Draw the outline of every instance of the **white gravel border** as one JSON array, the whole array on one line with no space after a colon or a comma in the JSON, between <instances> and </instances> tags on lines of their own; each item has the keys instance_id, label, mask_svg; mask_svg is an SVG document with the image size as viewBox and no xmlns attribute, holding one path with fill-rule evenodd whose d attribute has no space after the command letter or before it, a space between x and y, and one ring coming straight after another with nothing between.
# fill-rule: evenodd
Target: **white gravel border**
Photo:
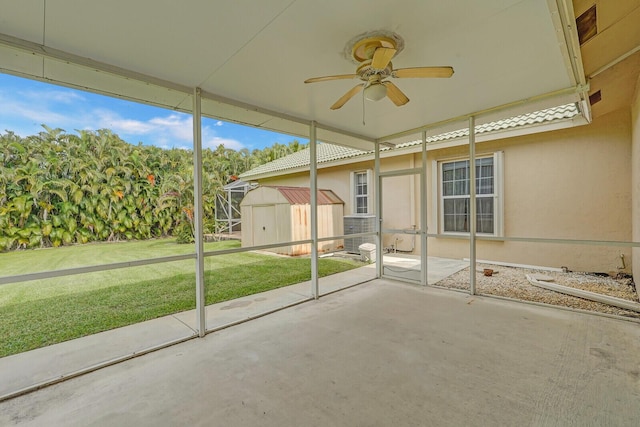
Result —
<instances>
[{"instance_id":1,"label":"white gravel border","mask_svg":"<svg viewBox=\"0 0 640 427\"><path fill-rule=\"evenodd\" d=\"M477 265L476 282L476 290L478 294L552 305L634 319L640 319L640 313L589 300L563 294L534 286L527 280L527 275L543 274L552 278L554 283L638 303L637 295L631 284L631 279L618 279L583 273L567 273L554 271L502 266L492 264L480 263ZM469 291L469 267L436 283L435 286L458 290ZM494 275L485 277L482 271L486 268L494 270Z\"/></svg>"}]
</instances>

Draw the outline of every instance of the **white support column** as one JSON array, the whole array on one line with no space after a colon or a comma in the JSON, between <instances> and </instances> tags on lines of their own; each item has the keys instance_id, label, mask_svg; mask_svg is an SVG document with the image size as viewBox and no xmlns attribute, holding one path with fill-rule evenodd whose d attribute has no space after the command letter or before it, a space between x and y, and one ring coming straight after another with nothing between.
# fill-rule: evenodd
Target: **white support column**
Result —
<instances>
[{"instance_id":1,"label":"white support column","mask_svg":"<svg viewBox=\"0 0 640 427\"><path fill-rule=\"evenodd\" d=\"M203 225L202 190L202 146L201 123L201 88L195 88L193 94L193 127L194 161L194 214L195 236L196 266L196 304L197 326L198 333L200 337L204 337L206 333L204 268Z\"/></svg>"},{"instance_id":2,"label":"white support column","mask_svg":"<svg viewBox=\"0 0 640 427\"><path fill-rule=\"evenodd\" d=\"M427 198L427 165L426 136L426 131L422 131L422 138L421 147L422 149L421 168L419 192L420 202L420 228L421 232L420 236L421 242L421 284L425 286L428 284L428 273L427 230L428 213Z\"/></svg>"},{"instance_id":3,"label":"white support column","mask_svg":"<svg viewBox=\"0 0 640 427\"><path fill-rule=\"evenodd\" d=\"M380 160L379 143L375 142L374 147L375 156L374 165L374 186L375 216L376 216L375 223L375 228L376 234L375 238L376 252L376 277L381 279L383 272L383 254L382 245L383 241L381 233L382 213L382 182L380 178Z\"/></svg>"},{"instance_id":4,"label":"white support column","mask_svg":"<svg viewBox=\"0 0 640 427\"><path fill-rule=\"evenodd\" d=\"M318 223L317 219L318 215L317 202L317 151L316 128L316 122L312 121L310 125L310 193L311 211L310 215L311 237L311 282L312 288L311 292L314 299L319 299L318 258Z\"/></svg>"},{"instance_id":5,"label":"white support column","mask_svg":"<svg viewBox=\"0 0 640 427\"><path fill-rule=\"evenodd\" d=\"M470 166L469 181L470 204L469 221L470 267L470 294L475 296L476 292L476 224L477 220L476 197L476 183L475 150L475 117L471 116L469 119L469 168Z\"/></svg>"}]
</instances>

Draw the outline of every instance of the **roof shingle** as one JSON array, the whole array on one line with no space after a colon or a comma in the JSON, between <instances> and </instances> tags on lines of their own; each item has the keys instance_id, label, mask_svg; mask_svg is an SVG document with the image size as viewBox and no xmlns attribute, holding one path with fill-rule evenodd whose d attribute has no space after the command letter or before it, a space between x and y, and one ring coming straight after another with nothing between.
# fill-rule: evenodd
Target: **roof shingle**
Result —
<instances>
[{"instance_id":1,"label":"roof shingle","mask_svg":"<svg viewBox=\"0 0 640 427\"><path fill-rule=\"evenodd\" d=\"M572 103L488 123L476 126L476 134L483 134L521 127L571 119L579 114L578 106ZM302 167L308 167L310 163L310 153L308 148L302 150L257 167L240 175L244 179ZM317 146L317 163L320 164L334 161L362 156L373 153L373 151L364 151L320 142ZM468 136L470 130L466 128L433 136L427 138L427 143L442 142ZM396 145L395 150L419 145L422 141L418 140ZM381 151L389 150L391 148L383 147Z\"/></svg>"}]
</instances>

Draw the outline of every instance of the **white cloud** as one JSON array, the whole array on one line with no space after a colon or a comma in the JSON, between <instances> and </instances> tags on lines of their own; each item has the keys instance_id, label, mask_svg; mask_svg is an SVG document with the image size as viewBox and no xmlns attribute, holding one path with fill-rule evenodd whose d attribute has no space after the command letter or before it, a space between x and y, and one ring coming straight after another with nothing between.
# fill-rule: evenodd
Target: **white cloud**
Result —
<instances>
[{"instance_id":1,"label":"white cloud","mask_svg":"<svg viewBox=\"0 0 640 427\"><path fill-rule=\"evenodd\" d=\"M223 144L225 148L229 148L235 150L239 150L245 147L241 142L233 139L219 137L214 135L213 137L205 139L203 136L203 148L207 148L214 149Z\"/></svg>"},{"instance_id":2,"label":"white cloud","mask_svg":"<svg viewBox=\"0 0 640 427\"><path fill-rule=\"evenodd\" d=\"M134 144L140 141L165 148L180 148L193 149L193 132L192 117L187 114L167 111L167 115L160 115L147 119L124 117L122 113L112 108L93 108L81 92L54 89L45 91L27 90L9 93L0 91L0 122L11 123L11 128L6 127L24 137L41 131L40 125L45 124L53 128L59 127L70 133L76 129L95 130L105 128L110 129L126 141ZM219 145L238 150L246 147L240 141L221 135L219 131L225 123L221 121L212 121L202 129L203 147L213 149ZM22 130L25 134L19 133L18 129Z\"/></svg>"},{"instance_id":3,"label":"white cloud","mask_svg":"<svg viewBox=\"0 0 640 427\"><path fill-rule=\"evenodd\" d=\"M66 121L66 116L57 112L51 110L46 104L35 102L28 102L10 99L0 96L0 113L4 117L12 117L25 119L37 123L38 125L45 124L52 126L53 123L60 123Z\"/></svg>"},{"instance_id":4,"label":"white cloud","mask_svg":"<svg viewBox=\"0 0 640 427\"><path fill-rule=\"evenodd\" d=\"M156 117L149 120L149 123L156 127L156 132L161 132L164 134L169 134L182 141L192 141L193 135L193 125L191 116L185 114L180 115L173 113L166 117Z\"/></svg>"},{"instance_id":5,"label":"white cloud","mask_svg":"<svg viewBox=\"0 0 640 427\"><path fill-rule=\"evenodd\" d=\"M27 90L19 92L18 95L29 100L36 101L40 103L48 103L50 102L55 103L72 104L76 102L83 102L87 99L82 96L80 92L68 90L61 90L54 89L50 90L40 90L42 91Z\"/></svg>"},{"instance_id":6,"label":"white cloud","mask_svg":"<svg viewBox=\"0 0 640 427\"><path fill-rule=\"evenodd\" d=\"M104 109L93 110L92 116L96 118L89 121L94 122L83 126L90 129L103 128L109 128L117 134L142 135L150 133L154 129L153 125L142 121L122 118L120 115L110 110Z\"/></svg>"},{"instance_id":7,"label":"white cloud","mask_svg":"<svg viewBox=\"0 0 640 427\"><path fill-rule=\"evenodd\" d=\"M189 149L193 148L193 130L192 117L186 114L171 113L166 116L157 116L146 121L142 121L122 118L112 111L101 111L100 127L106 127L121 135L125 140L127 135L140 137L145 136L145 141L164 148L170 148L175 147ZM242 143L234 139L221 137L211 126L205 126L202 130L203 147L213 149L220 145L237 150L244 148ZM218 123L214 123L215 128Z\"/></svg>"}]
</instances>

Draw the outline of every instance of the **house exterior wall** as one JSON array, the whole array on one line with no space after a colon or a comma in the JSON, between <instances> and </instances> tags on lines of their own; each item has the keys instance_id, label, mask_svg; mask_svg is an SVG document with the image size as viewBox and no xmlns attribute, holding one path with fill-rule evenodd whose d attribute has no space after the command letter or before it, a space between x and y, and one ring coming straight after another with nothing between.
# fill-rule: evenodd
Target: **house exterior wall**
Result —
<instances>
[{"instance_id":1,"label":"house exterior wall","mask_svg":"<svg viewBox=\"0 0 640 427\"><path fill-rule=\"evenodd\" d=\"M633 242L640 242L640 77L636 84L636 88L631 108L631 125L632 129L631 158L632 171L631 175L632 197L632 216ZM640 248L632 248L632 258L635 268L633 272L635 284L640 282ZM640 296L640 291L636 285L636 289Z\"/></svg>"},{"instance_id":2,"label":"house exterior wall","mask_svg":"<svg viewBox=\"0 0 640 427\"><path fill-rule=\"evenodd\" d=\"M628 110L619 110L596 119L591 125L483 143L477 146L477 156L503 150L504 156L504 235L510 237L627 241L631 240L631 198L630 123ZM631 254L628 248L598 246L482 241L477 241L477 259L556 267L565 266L574 271L616 272L622 264L620 253L625 255L626 271L631 272ZM453 257L468 256L468 241L431 238L428 243L430 255ZM430 152L430 159L436 160L467 156L468 146ZM429 197L429 213L435 212L434 198ZM430 229L437 230L433 214L430 221Z\"/></svg>"},{"instance_id":3,"label":"house exterior wall","mask_svg":"<svg viewBox=\"0 0 640 427\"><path fill-rule=\"evenodd\" d=\"M631 144L631 115L629 109L621 109L597 118L590 125L481 143L476 147L477 157L502 151L504 162L504 236L511 237L594 240L630 241L632 237ZM626 272L631 272L632 256L630 248L583 245L546 244L497 241L477 241L477 259L554 267L565 266L574 271L616 272L622 266L621 253L625 258ZM419 224L419 191L427 191L429 233L440 234L438 219L439 197L433 195L440 189L433 181L437 174L432 169L439 161L469 158L467 145L444 149L428 150L426 185L421 187L418 177L385 178L383 182L383 223L385 227L403 229ZM345 214L351 214L350 173L358 170L373 169L373 160L320 169L318 173L318 187L331 189L345 201ZM460 258L469 257L468 239L428 238L429 256ZM420 167L422 154L414 153L381 159L381 171ZM308 173L270 178L259 182L265 185L308 185ZM634 142L635 164L640 164L640 132L636 132ZM383 246L390 247L396 235L384 235ZM636 96L635 125L638 129L638 101ZM640 198L640 190L635 179L636 203ZM420 253L419 239L414 239L415 253ZM636 232L640 234L640 223L636 222ZM640 206L636 205L636 219L640 211Z\"/></svg>"}]
</instances>

